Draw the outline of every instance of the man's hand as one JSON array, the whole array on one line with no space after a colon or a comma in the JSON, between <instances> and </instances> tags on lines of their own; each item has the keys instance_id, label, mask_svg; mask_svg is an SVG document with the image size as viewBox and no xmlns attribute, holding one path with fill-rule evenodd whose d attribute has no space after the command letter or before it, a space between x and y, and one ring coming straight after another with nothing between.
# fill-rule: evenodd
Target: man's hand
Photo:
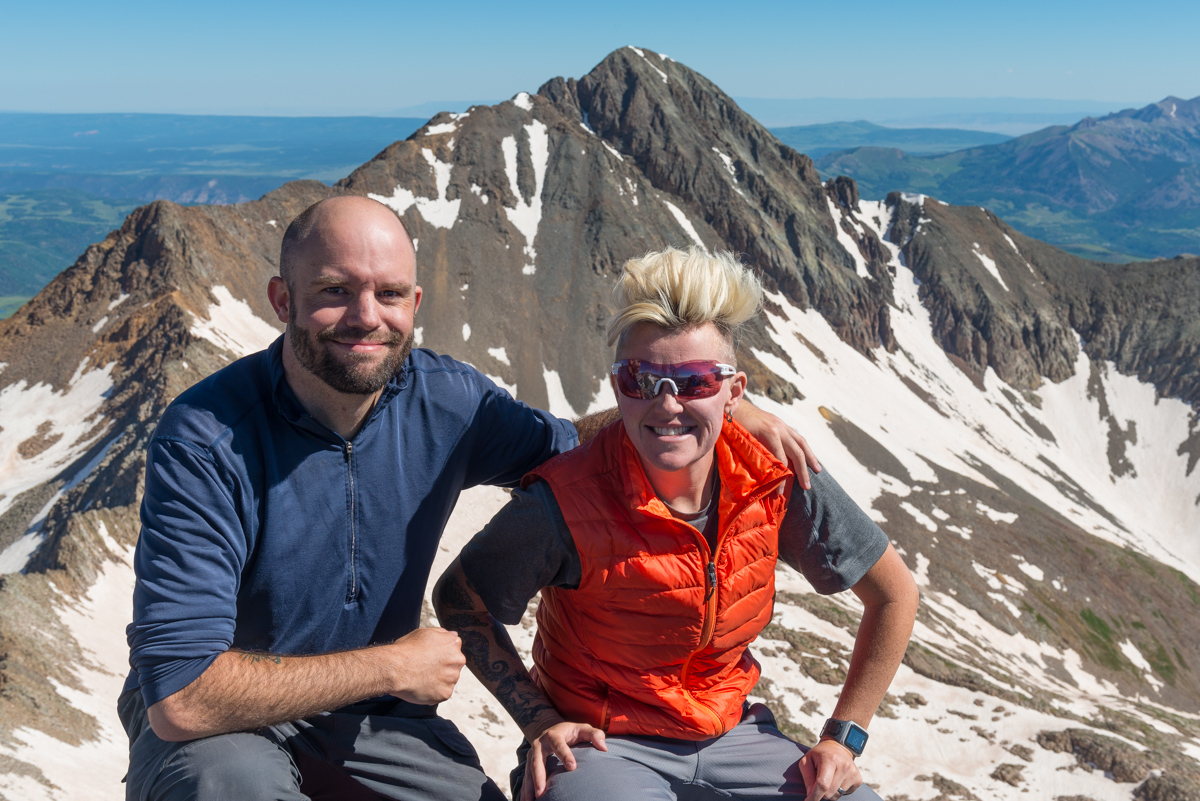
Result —
<instances>
[{"instance_id":1,"label":"man's hand","mask_svg":"<svg viewBox=\"0 0 1200 801\"><path fill-rule=\"evenodd\" d=\"M849 750L834 740L822 740L799 761L799 765L807 793L804 801L822 801L826 799L838 799L842 795L839 791L851 793L862 784L862 777Z\"/></svg>"},{"instance_id":2,"label":"man's hand","mask_svg":"<svg viewBox=\"0 0 1200 801\"><path fill-rule=\"evenodd\" d=\"M812 489L808 469L820 473L822 468L805 438L774 414L762 410L743 399L734 413L734 419L748 431L779 460L789 465L801 487L806 490ZM787 488L781 485L781 492Z\"/></svg>"},{"instance_id":3,"label":"man's hand","mask_svg":"<svg viewBox=\"0 0 1200 801\"><path fill-rule=\"evenodd\" d=\"M597 750L607 751L604 731L587 724L562 721L551 726L532 740L525 766L525 773L521 796L522 801L533 801L543 795L547 786L546 760L552 755L557 757L567 771L575 771L577 764L570 746L589 741Z\"/></svg>"},{"instance_id":4,"label":"man's hand","mask_svg":"<svg viewBox=\"0 0 1200 801\"><path fill-rule=\"evenodd\" d=\"M418 628L386 647L397 656L398 686L392 693L402 699L416 704L431 705L443 702L450 698L466 661L461 649L461 641L457 633L440 628Z\"/></svg>"}]
</instances>

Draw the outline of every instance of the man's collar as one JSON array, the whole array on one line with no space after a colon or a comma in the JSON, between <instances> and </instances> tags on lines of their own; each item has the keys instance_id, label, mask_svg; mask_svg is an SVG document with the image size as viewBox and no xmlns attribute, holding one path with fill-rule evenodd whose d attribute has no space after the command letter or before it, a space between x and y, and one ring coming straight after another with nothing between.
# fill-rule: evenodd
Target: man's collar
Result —
<instances>
[{"instance_id":1,"label":"man's collar","mask_svg":"<svg viewBox=\"0 0 1200 801\"><path fill-rule=\"evenodd\" d=\"M267 355L272 391L272 400L278 412L290 422L308 428L315 425L323 432L328 432L327 428L315 420L305 409L286 379L282 355L286 333L277 338L267 349ZM391 402L408 384L411 357L411 353L409 357L384 388L363 425L364 428L377 418L387 404Z\"/></svg>"}]
</instances>

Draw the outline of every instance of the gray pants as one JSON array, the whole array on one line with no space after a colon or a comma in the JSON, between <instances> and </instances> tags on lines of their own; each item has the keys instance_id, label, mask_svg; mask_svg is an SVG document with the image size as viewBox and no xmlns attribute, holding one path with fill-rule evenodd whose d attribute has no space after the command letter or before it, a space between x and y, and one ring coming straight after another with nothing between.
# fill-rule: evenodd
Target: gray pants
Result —
<instances>
[{"instance_id":1,"label":"gray pants","mask_svg":"<svg viewBox=\"0 0 1200 801\"><path fill-rule=\"evenodd\" d=\"M428 801L504 801L503 793L483 772L476 751L451 722L436 715L436 708L398 702L369 702L252 732L234 733L181 743L164 742L151 731L140 692L135 689L121 695L117 709L130 740L130 761L126 790L126 801L216 801L220 799L290 801L311 799Z\"/></svg>"},{"instance_id":2,"label":"gray pants","mask_svg":"<svg viewBox=\"0 0 1200 801\"><path fill-rule=\"evenodd\" d=\"M607 753L586 745L572 748L578 767L568 773L554 757L548 763L548 790L539 801L697 801L715 799L804 799L805 789L797 762L808 749L792 741L777 729L773 714L762 703L749 706L740 724L724 735L700 742L657 737L615 736L606 737ZM519 797L528 745L524 743L518 752L519 766L512 774L513 795ZM882 801L875 792L863 784L857 791L842 797L848 801Z\"/></svg>"}]
</instances>

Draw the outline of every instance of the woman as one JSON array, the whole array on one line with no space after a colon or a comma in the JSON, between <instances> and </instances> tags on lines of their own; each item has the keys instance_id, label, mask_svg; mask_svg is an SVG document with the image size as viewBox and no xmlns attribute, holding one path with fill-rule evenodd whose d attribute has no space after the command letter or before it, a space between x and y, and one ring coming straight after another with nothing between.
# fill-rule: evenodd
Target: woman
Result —
<instances>
[{"instance_id":1,"label":"woman","mask_svg":"<svg viewBox=\"0 0 1200 801\"><path fill-rule=\"evenodd\" d=\"M434 592L441 624L460 633L469 666L512 715L528 740L512 782L523 798L579 799L778 798L879 798L863 785L854 758L866 742L865 731L903 656L915 617L917 594L911 575L884 535L824 472L815 476L810 493L790 488L792 474L732 419L746 388L746 374L735 369L736 329L757 313L762 290L754 276L728 255L692 250L670 249L627 262L615 290L618 310L608 322L609 344L617 347L611 376L621 418L586 444L535 469L507 505L450 566ZM747 647L771 619L776 557L801 570L821 593L853 589L865 606L843 692L818 744L808 750L779 733L769 709L746 701L760 671ZM501 623L515 624L536 592L541 591L531 672L522 664Z\"/></svg>"}]
</instances>

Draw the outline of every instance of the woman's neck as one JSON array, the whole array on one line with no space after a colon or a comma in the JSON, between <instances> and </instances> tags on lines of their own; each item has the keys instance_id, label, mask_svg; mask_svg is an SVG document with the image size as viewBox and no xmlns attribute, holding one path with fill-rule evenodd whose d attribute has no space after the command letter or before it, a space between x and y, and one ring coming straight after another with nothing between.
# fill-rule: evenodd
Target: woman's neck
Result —
<instances>
[{"instance_id":1,"label":"woman's neck","mask_svg":"<svg viewBox=\"0 0 1200 801\"><path fill-rule=\"evenodd\" d=\"M705 457L686 467L676 471L667 471L657 470L642 460L643 467L648 479L658 498L674 511L686 515L696 514L706 509L711 501L715 467L714 453L710 451Z\"/></svg>"}]
</instances>

